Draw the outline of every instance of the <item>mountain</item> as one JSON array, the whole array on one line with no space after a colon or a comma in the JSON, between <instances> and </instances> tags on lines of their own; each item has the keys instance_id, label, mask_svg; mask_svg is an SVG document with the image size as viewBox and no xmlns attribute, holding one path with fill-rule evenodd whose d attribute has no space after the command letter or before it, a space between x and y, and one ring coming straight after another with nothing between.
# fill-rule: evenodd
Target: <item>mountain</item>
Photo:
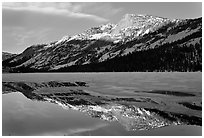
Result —
<instances>
[{"instance_id":1,"label":"mountain","mask_svg":"<svg viewBox=\"0 0 204 138\"><path fill-rule=\"evenodd\" d=\"M2 52L2 61L9 59L16 56L18 54L14 54L7 52ZM2 66L2 70L3 72L7 72L11 71L10 67L4 66Z\"/></svg>"},{"instance_id":2,"label":"mountain","mask_svg":"<svg viewBox=\"0 0 204 138\"><path fill-rule=\"evenodd\" d=\"M16 54L14 54L7 52L2 52L2 60L5 60L10 58L16 56Z\"/></svg>"},{"instance_id":3,"label":"mountain","mask_svg":"<svg viewBox=\"0 0 204 138\"><path fill-rule=\"evenodd\" d=\"M82 72L87 71L140 71L202 71L202 18L190 19L170 19L149 15L141 15L127 14L116 24L109 23L100 26L91 28L83 32L83 33L72 36L66 36L59 40L46 44L37 44L29 47L21 53L14 57L3 60L3 67L9 67L11 72L49 72L47 71L56 72L73 72L78 71Z\"/></svg>"}]
</instances>

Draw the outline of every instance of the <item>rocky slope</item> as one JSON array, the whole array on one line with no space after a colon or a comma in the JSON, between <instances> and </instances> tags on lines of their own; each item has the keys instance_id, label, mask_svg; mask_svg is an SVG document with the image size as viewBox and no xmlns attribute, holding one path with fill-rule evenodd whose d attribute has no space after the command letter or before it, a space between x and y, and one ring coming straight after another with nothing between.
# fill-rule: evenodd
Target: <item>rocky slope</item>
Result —
<instances>
[{"instance_id":1,"label":"rocky slope","mask_svg":"<svg viewBox=\"0 0 204 138\"><path fill-rule=\"evenodd\" d=\"M31 46L14 58L10 58L3 61L3 66L11 68L9 72L20 72L61 71L137 71L201 71L202 69L202 27L202 18L181 20L177 19L172 20L160 17L148 15L141 15L127 14L116 24L112 24L110 23L89 29L80 34L72 36L64 36L61 40L52 42L48 44L39 44Z\"/></svg>"},{"instance_id":2,"label":"rocky slope","mask_svg":"<svg viewBox=\"0 0 204 138\"><path fill-rule=\"evenodd\" d=\"M14 54L6 52L2 52L2 60L5 60L13 57L17 55L15 54Z\"/></svg>"},{"instance_id":3,"label":"rocky slope","mask_svg":"<svg viewBox=\"0 0 204 138\"><path fill-rule=\"evenodd\" d=\"M14 57L18 55L16 54L14 54L6 52L2 52L2 61L13 58ZM2 70L3 72L7 72L11 71L11 68L7 66L2 66Z\"/></svg>"}]
</instances>

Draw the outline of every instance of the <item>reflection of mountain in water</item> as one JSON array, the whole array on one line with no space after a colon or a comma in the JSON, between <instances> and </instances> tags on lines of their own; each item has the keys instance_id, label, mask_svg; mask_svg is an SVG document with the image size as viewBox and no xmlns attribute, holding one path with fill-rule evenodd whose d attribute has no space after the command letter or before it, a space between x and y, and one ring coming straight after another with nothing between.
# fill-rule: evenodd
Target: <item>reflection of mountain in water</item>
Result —
<instances>
[{"instance_id":1,"label":"reflection of mountain in water","mask_svg":"<svg viewBox=\"0 0 204 138\"><path fill-rule=\"evenodd\" d=\"M153 108L141 108L134 105L134 103L145 103L149 102L153 105L158 103L152 100L147 98L141 98L139 99L123 97L111 97L92 94L78 88L88 87L85 82L76 82L72 83L68 82L60 82L52 81L50 82L35 83L33 82L3 82L3 93L14 91L19 91L23 93L26 97L33 100L46 101L57 104L61 106L65 109L71 109L80 111L86 113L92 117L102 119L108 121L116 121L120 122L124 126L125 126L127 130L145 130L162 127L170 125L188 124L191 125L202 125L202 118L195 116L190 116L185 114L169 112L170 111L163 111L159 109ZM50 89L53 88L67 88L65 87L76 88L74 89L69 89L65 92L61 92L45 93L39 92L44 88ZM154 93L161 94L176 94L180 96L196 96L194 95L188 95L181 92L174 92L164 91L166 92L158 91L159 92L154 91ZM187 104L189 107L194 108L188 104ZM152 91L148 93L153 93ZM197 106L196 108L200 110Z\"/></svg>"}]
</instances>

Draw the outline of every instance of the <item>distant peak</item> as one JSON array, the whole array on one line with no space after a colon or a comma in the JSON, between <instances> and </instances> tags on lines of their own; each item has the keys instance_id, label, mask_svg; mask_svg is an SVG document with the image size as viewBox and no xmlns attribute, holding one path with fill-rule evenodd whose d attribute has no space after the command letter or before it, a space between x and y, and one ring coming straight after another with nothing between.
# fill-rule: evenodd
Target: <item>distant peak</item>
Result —
<instances>
[{"instance_id":1,"label":"distant peak","mask_svg":"<svg viewBox=\"0 0 204 138\"><path fill-rule=\"evenodd\" d=\"M138 17L144 17L149 15L146 14L125 14L124 17L125 18Z\"/></svg>"},{"instance_id":2,"label":"distant peak","mask_svg":"<svg viewBox=\"0 0 204 138\"><path fill-rule=\"evenodd\" d=\"M140 18L154 18L167 19L162 17L152 15L144 14L125 14L122 19L127 19Z\"/></svg>"},{"instance_id":3,"label":"distant peak","mask_svg":"<svg viewBox=\"0 0 204 138\"><path fill-rule=\"evenodd\" d=\"M122 19L130 19L136 16L135 14L125 14Z\"/></svg>"}]
</instances>

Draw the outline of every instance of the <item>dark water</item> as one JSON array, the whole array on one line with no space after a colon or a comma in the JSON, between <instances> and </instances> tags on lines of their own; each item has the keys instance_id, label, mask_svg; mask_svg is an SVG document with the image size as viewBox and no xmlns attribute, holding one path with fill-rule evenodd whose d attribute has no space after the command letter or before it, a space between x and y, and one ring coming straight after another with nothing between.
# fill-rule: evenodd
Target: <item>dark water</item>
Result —
<instances>
[{"instance_id":1,"label":"dark water","mask_svg":"<svg viewBox=\"0 0 204 138\"><path fill-rule=\"evenodd\" d=\"M109 122L95 118L92 118L82 112L64 109L56 104L45 102L33 101L27 98L21 93L2 94L2 134L5 135L168 135L201 135L202 131L202 127L196 126L172 126L146 131L126 131L118 122ZM122 94L131 90L150 90L155 89L176 90L185 91L202 92L202 73L81 73L69 74L58 73L54 74L3 74L2 81L48 81L52 80L69 81L87 81L91 86L89 89L103 93L111 92L115 94Z\"/></svg>"}]
</instances>

